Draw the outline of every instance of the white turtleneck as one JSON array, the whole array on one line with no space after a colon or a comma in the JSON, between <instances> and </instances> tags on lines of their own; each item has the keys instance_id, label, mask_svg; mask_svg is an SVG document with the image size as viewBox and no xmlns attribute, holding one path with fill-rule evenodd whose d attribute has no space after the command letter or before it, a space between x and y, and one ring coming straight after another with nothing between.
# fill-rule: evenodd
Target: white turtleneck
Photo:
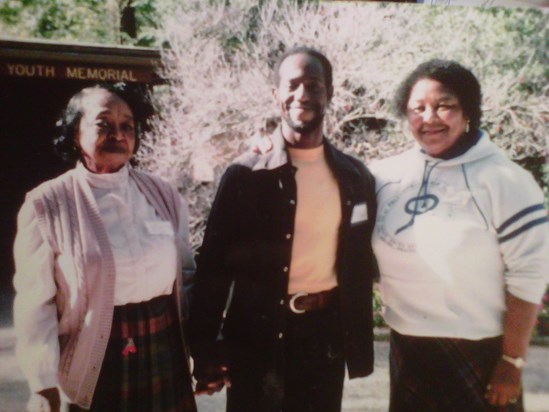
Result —
<instances>
[{"instance_id":1,"label":"white turtleneck","mask_svg":"<svg viewBox=\"0 0 549 412\"><path fill-rule=\"evenodd\" d=\"M80 177L88 182L97 203L100 215L107 232L114 257L116 274L114 304L119 305L146 301L155 297L171 293L175 279L177 253L172 222L162 220L140 191L134 181L130 179L127 165L115 173L103 174L96 174L89 171L80 163L77 168Z\"/></svg>"}]
</instances>

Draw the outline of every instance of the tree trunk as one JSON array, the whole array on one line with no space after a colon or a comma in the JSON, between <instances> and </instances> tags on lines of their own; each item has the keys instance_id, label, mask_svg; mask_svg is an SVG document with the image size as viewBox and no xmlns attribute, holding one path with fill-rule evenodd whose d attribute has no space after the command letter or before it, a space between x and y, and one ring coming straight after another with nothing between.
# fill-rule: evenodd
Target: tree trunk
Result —
<instances>
[{"instance_id":1,"label":"tree trunk","mask_svg":"<svg viewBox=\"0 0 549 412\"><path fill-rule=\"evenodd\" d=\"M121 13L120 28L121 33L126 33L129 38L135 39L137 36L136 24L135 11L132 0L128 0ZM125 37L121 36L121 43L124 43L124 38Z\"/></svg>"}]
</instances>

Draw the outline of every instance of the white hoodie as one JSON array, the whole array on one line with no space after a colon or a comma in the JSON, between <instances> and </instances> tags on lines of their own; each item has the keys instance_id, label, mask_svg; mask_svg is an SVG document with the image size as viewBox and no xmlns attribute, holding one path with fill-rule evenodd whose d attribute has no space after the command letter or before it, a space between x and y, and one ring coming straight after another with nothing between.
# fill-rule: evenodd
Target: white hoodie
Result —
<instances>
[{"instance_id":1,"label":"white hoodie","mask_svg":"<svg viewBox=\"0 0 549 412\"><path fill-rule=\"evenodd\" d=\"M390 327L405 335L449 337L478 340L503 334L502 318L505 307L505 290L525 301L539 303L546 287L549 270L549 228L542 192L530 174L514 163L484 134L479 141L464 154L449 160L436 159L424 154L418 146L399 155L373 163L370 168L376 178L378 209L373 239L373 246L381 270L381 288L385 309L385 319Z\"/></svg>"}]
</instances>

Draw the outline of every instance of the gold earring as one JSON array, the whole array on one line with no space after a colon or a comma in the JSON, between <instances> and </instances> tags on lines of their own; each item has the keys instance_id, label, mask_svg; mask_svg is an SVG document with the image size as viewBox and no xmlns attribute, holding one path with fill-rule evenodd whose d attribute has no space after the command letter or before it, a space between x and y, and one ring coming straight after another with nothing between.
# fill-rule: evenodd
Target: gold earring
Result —
<instances>
[{"instance_id":1,"label":"gold earring","mask_svg":"<svg viewBox=\"0 0 549 412\"><path fill-rule=\"evenodd\" d=\"M465 128L465 133L469 133L470 129L470 120L468 120Z\"/></svg>"}]
</instances>

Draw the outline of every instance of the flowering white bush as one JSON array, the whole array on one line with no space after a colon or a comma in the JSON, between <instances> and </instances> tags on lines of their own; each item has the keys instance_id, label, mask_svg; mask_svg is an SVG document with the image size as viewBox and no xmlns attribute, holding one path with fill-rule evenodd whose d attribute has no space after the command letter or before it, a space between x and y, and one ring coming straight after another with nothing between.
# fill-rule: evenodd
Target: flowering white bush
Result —
<instances>
[{"instance_id":1,"label":"flowering white bush","mask_svg":"<svg viewBox=\"0 0 549 412\"><path fill-rule=\"evenodd\" d=\"M144 167L170 180L179 186L190 204L195 247L200 242L202 230L219 177L225 167L250 144L250 137L269 132L276 121L277 111L271 96L271 66L282 51L295 45L308 45L323 51L333 64L335 93L326 119L326 134L335 144L365 161L394 154L408 147L412 141L402 124L393 114L390 103L400 81L421 62L434 57L455 60L472 69L481 83L484 97L482 126L512 158L539 161L531 169L542 167L548 148L546 124L549 117L545 38L548 17L541 10L529 9L434 7L411 4L336 2L300 2L283 0L231 1L231 6L224 6L226 2L187 0L163 21L162 32L167 46L163 51L163 75L169 83L155 93L158 116L153 125L153 131L143 143L140 162Z\"/></svg>"}]
</instances>

